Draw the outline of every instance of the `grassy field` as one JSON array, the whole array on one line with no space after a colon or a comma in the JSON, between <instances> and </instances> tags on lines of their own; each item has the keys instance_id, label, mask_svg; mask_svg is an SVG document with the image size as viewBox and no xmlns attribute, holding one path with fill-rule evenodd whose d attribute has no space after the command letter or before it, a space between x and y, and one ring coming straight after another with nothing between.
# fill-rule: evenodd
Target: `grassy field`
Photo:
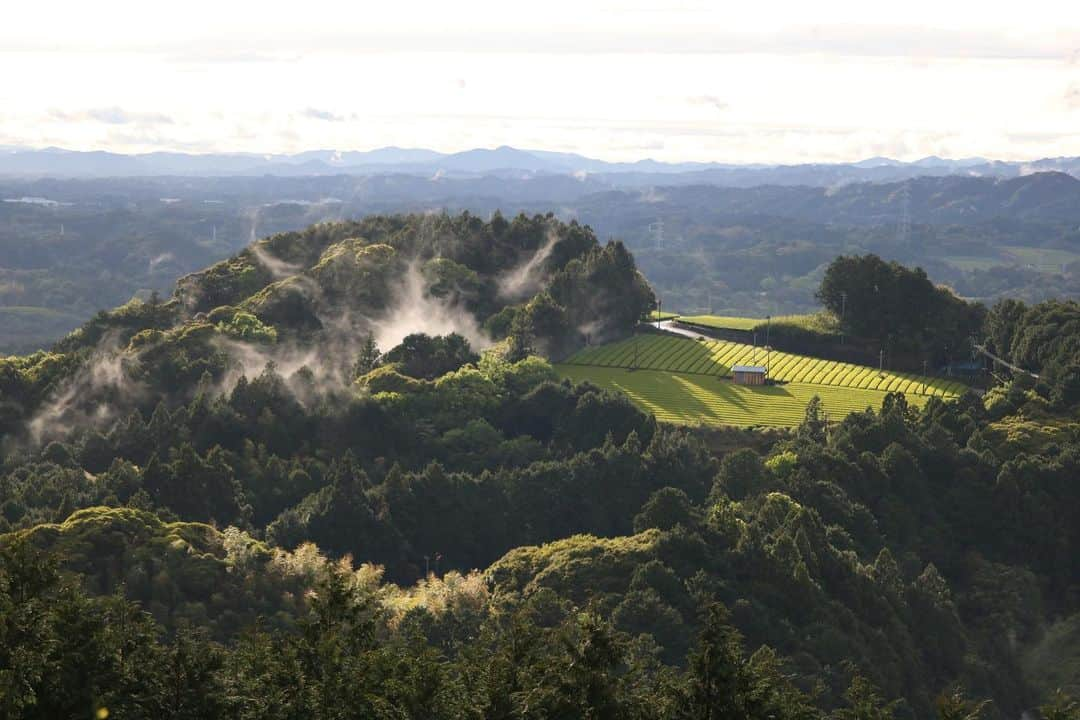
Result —
<instances>
[{"instance_id":1,"label":"grassy field","mask_svg":"<svg viewBox=\"0 0 1080 720\"><path fill-rule=\"evenodd\" d=\"M816 385L805 383L758 387L742 386L718 377L649 370L630 371L626 369L562 364L556 367L560 375L576 382L587 380L599 386L626 393L635 404L652 413L662 422L684 425L793 427L803 420L806 405L815 395L819 397L830 420L839 420L851 413L864 410L869 407L879 410L886 394L882 391ZM922 406L928 399L928 395L907 396L911 405Z\"/></svg>"},{"instance_id":2,"label":"grassy field","mask_svg":"<svg viewBox=\"0 0 1080 720\"><path fill-rule=\"evenodd\" d=\"M668 312L659 312L654 310L648 314L647 319L650 322L654 322L670 320L681 317L678 313Z\"/></svg>"},{"instance_id":3,"label":"grassy field","mask_svg":"<svg viewBox=\"0 0 1080 720\"><path fill-rule=\"evenodd\" d=\"M999 258L993 257L963 256L947 256L940 259L961 270L967 271L984 270L988 270L994 267L1003 266L1009 264Z\"/></svg>"},{"instance_id":4,"label":"grassy field","mask_svg":"<svg viewBox=\"0 0 1080 720\"><path fill-rule=\"evenodd\" d=\"M880 372L875 368L779 352L766 353L763 349L727 341L703 341L664 335L644 334L615 343L583 349L556 367L561 375L577 381L588 379L599 386L622 390L640 406L656 414L659 420L683 424L707 424L791 426L801 421L806 403L817 394L834 420L868 407L879 408L887 392L904 392L912 404L921 405L931 396L954 397L965 391L962 383L898 372ZM739 386L726 378L735 364L767 364L770 368L770 377L783 384L761 387Z\"/></svg>"},{"instance_id":5,"label":"grassy field","mask_svg":"<svg viewBox=\"0 0 1080 720\"><path fill-rule=\"evenodd\" d=\"M1060 249L1017 246L1004 246L1005 256L948 256L941 259L964 271L987 270L994 267L1011 266L1030 266L1039 271L1053 273L1059 272L1062 265L1067 265L1080 259L1080 254L1068 250Z\"/></svg>"},{"instance_id":6,"label":"grassy field","mask_svg":"<svg viewBox=\"0 0 1080 720\"><path fill-rule=\"evenodd\" d=\"M766 320L753 318L728 316L704 315L699 315L695 316L685 316L679 319L685 322L710 328L730 330L735 330L750 331Z\"/></svg>"},{"instance_id":7,"label":"grassy field","mask_svg":"<svg viewBox=\"0 0 1080 720\"><path fill-rule=\"evenodd\" d=\"M732 366L739 364L767 365L771 379L787 383L804 383L840 387L944 396L962 393L964 388L958 382L906 373L886 371L880 372L875 368L776 351L766 354L764 349L741 343L720 340L698 341L673 336L648 334L605 345L585 348L566 360L564 364L573 365L621 368L636 368L718 376L728 375Z\"/></svg>"},{"instance_id":8,"label":"grassy field","mask_svg":"<svg viewBox=\"0 0 1080 720\"><path fill-rule=\"evenodd\" d=\"M1061 265L1071 263L1080 259L1080 254L1068 250L1011 246L1007 246L1005 250L1021 264L1034 266L1038 269L1057 272Z\"/></svg>"},{"instance_id":9,"label":"grassy field","mask_svg":"<svg viewBox=\"0 0 1080 720\"><path fill-rule=\"evenodd\" d=\"M679 317L681 321L687 323L715 329L748 331L764 328L768 321L764 318L754 318L730 316L704 315ZM773 316L770 321L774 326L781 325L790 325L825 334L836 332L834 320L822 314L784 315Z\"/></svg>"}]
</instances>

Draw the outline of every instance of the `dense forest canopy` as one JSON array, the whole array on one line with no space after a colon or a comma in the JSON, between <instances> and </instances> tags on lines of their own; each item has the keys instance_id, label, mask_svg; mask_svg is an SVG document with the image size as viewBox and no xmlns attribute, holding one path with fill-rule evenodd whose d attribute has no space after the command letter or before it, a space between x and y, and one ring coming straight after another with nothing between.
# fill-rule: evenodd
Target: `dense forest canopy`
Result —
<instances>
[{"instance_id":1,"label":"dense forest canopy","mask_svg":"<svg viewBox=\"0 0 1080 720\"><path fill-rule=\"evenodd\" d=\"M193 398L200 390L230 390L240 375L256 376L271 362L306 403L347 388L354 380L354 363L364 337L371 334L380 348L389 352L411 333L458 334L478 350L509 338L521 358L534 348L555 356L585 342L625 335L655 300L628 252L618 241L601 246L587 226L560 223L550 216L519 216L510 221L497 214L489 223L466 213L459 215L377 217L358 222L318 225L298 233L285 233L257 242L236 256L180 280L172 298L133 301L111 312L101 313L46 352L0 361L0 392L4 393L0 433L26 429L37 439L61 435L71 422L91 424L92 416L105 412L104 425L135 409L149 416L160 399L170 403Z\"/></svg>"},{"instance_id":2,"label":"dense forest canopy","mask_svg":"<svg viewBox=\"0 0 1080 720\"><path fill-rule=\"evenodd\" d=\"M838 319L842 330L851 335L872 339L889 350L914 351L929 359L935 366L970 353L972 338L982 330L984 308L966 302L948 289L934 285L921 268L909 269L895 262L885 262L874 254L862 256L843 256L830 263L825 271L817 295L823 306Z\"/></svg>"},{"instance_id":3,"label":"dense forest canopy","mask_svg":"<svg viewBox=\"0 0 1080 720\"><path fill-rule=\"evenodd\" d=\"M868 170L872 183L832 174L823 166L805 166L778 186L727 187L723 177L698 173L648 175L631 184L590 174L581 179L565 174L484 174L465 178L392 174L310 176L104 178L75 180L0 178L0 352L28 352L45 348L90 318L98 309L115 307L136 296L146 301L153 291L168 295L177 279L233 254L260 237L302 229L314 223L396 212L434 213L467 210L486 219L500 209L507 215L555 211L559 219L589 224L600 238L618 237L633 251L638 265L668 307L688 314L709 313L756 316L810 312L825 268L838 254L869 253L925 269L934 282L948 284L958 295L990 304L1006 297L1032 302L1080 295L1080 183L1060 173L1036 173L1014 178L916 177L899 183L885 167Z\"/></svg>"},{"instance_id":4,"label":"dense forest canopy","mask_svg":"<svg viewBox=\"0 0 1080 720\"><path fill-rule=\"evenodd\" d=\"M871 258L840 258L820 289L827 304L838 291L888 293L879 305L922 348L961 328L1039 378L998 368L1001 381L987 393L913 409L900 394L838 423L827 423L816 400L794 431L706 430L662 425L623 395L559 381L550 360L583 344L627 335L656 302L631 253L619 242L600 243L590 227L545 216L482 219L467 214L381 216L274 235L179 282L175 293L102 312L47 352L0 359L0 708L9 717L206 717L565 718L1006 718L1028 711L1074 720L1079 708L1069 695L1080 674L1080 409L1076 389L1080 313L1075 302L997 304L985 313L929 283L925 274ZM853 308L850 296L843 320L878 334L873 296ZM919 317L941 324L916 329Z\"/></svg>"}]
</instances>

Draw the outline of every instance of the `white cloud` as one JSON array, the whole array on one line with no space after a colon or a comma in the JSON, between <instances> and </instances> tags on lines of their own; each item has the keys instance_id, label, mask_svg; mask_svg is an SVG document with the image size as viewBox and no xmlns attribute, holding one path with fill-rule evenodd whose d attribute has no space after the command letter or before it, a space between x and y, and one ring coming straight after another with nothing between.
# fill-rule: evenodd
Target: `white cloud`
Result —
<instances>
[{"instance_id":1,"label":"white cloud","mask_svg":"<svg viewBox=\"0 0 1080 720\"><path fill-rule=\"evenodd\" d=\"M1064 98L1065 106L1071 110L1080 109L1080 84L1076 84L1070 86L1066 91Z\"/></svg>"},{"instance_id":2,"label":"white cloud","mask_svg":"<svg viewBox=\"0 0 1080 720\"><path fill-rule=\"evenodd\" d=\"M309 107L300 112L301 116L308 119L330 122L344 122L347 118L329 111Z\"/></svg>"},{"instance_id":3,"label":"white cloud","mask_svg":"<svg viewBox=\"0 0 1080 720\"><path fill-rule=\"evenodd\" d=\"M618 160L636 160L645 152L663 160L774 161L854 159L883 147L910 158L941 152L1014 158L1080 153L1080 139L1071 134L1079 102L1076 70L1080 4L1029 0L1021 17L1001 3L913 0L900 4L851 2L727 4L555 0L542 4L404 2L385 4L208 2L193 0L163 23L149 4L114 0L101 6L70 2L12 5L0 26L0 138L9 143L134 151L180 149L286 152L322 147L426 146L445 151L502 144L577 152Z\"/></svg>"},{"instance_id":4,"label":"white cloud","mask_svg":"<svg viewBox=\"0 0 1080 720\"><path fill-rule=\"evenodd\" d=\"M694 105L705 105L710 106L720 111L728 110L728 103L724 101L719 97L715 95L707 95L695 95L687 98L687 102Z\"/></svg>"},{"instance_id":5,"label":"white cloud","mask_svg":"<svg viewBox=\"0 0 1080 720\"><path fill-rule=\"evenodd\" d=\"M173 119L168 115L157 112L132 112L117 106L109 106L71 112L55 109L51 109L48 114L52 119L70 123L91 121L111 125L122 125L135 124L147 126L173 124Z\"/></svg>"}]
</instances>

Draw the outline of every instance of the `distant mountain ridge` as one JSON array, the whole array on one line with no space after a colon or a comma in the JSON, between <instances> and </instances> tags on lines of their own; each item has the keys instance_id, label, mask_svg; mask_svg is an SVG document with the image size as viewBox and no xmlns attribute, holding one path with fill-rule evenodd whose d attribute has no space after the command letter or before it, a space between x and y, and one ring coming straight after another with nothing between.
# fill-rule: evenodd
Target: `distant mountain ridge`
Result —
<instances>
[{"instance_id":1,"label":"distant mountain ridge","mask_svg":"<svg viewBox=\"0 0 1080 720\"><path fill-rule=\"evenodd\" d=\"M612 187L701 184L736 187L767 185L831 186L862 182L894 182L922 176L956 175L1009 178L1053 170L1080 178L1080 157L1045 158L1033 161L995 161L982 158L948 159L931 156L910 163L880 156L849 163L820 163L783 165L694 162L669 163L646 158L635 162L610 162L572 153L520 149L507 146L444 153L422 148L386 147L368 151L311 150L294 154L262 154L246 153L201 154L166 152L124 154L101 151L75 151L58 148L30 149L7 146L0 148L0 176L63 177L222 176L298 176L403 174L430 177L474 177L486 175L517 177L556 175L590 176Z\"/></svg>"}]
</instances>

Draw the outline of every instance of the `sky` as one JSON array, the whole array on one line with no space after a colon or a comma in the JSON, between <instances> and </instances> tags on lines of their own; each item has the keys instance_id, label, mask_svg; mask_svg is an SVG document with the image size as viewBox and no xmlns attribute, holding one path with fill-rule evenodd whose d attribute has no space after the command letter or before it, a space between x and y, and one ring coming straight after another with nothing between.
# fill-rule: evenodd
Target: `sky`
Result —
<instances>
[{"instance_id":1,"label":"sky","mask_svg":"<svg viewBox=\"0 0 1080 720\"><path fill-rule=\"evenodd\" d=\"M1080 2L1066 0L850 2L698 2L690 0L495 2L373 2L189 0L185 3L53 0L0 6L0 146L57 146L80 150L289 153L315 149L364 150L385 146L424 147L447 152L502 145L579 153L601 159L783 163L849 161L881 155L910 161L929 155L1017 160L1080 155Z\"/></svg>"}]
</instances>

